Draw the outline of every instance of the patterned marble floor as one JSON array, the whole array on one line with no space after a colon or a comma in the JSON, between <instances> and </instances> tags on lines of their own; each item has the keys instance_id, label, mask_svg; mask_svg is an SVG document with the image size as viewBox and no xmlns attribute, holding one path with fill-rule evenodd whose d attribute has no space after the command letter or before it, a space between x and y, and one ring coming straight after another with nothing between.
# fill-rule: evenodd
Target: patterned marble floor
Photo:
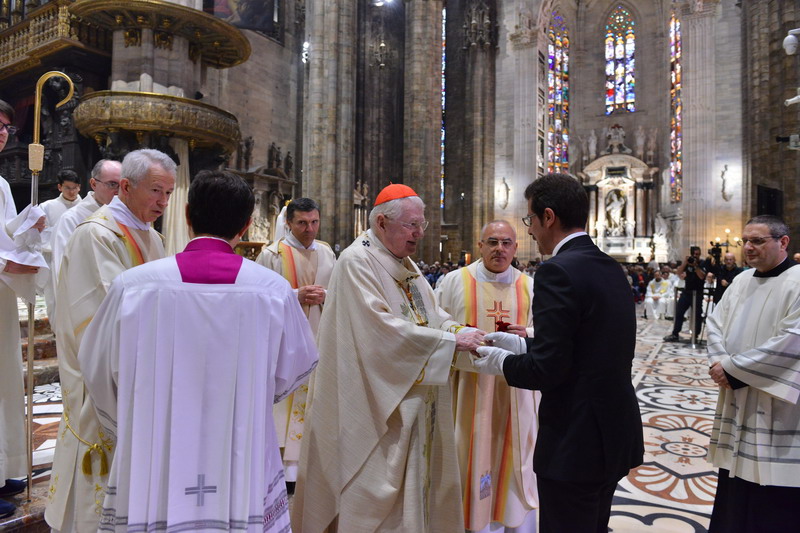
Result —
<instances>
[{"instance_id":1,"label":"patterned marble floor","mask_svg":"<svg viewBox=\"0 0 800 533\"><path fill-rule=\"evenodd\" d=\"M699 533L707 531L717 482L716 471L706 460L707 451L717 398L717 387L706 373L708 368L705 348L692 349L689 344L665 343L661 339L671 331L672 322L646 320L639 318L636 353L633 367L633 381L639 401L643 422L645 449L644 463L621 481L615 494L609 527L614 533Z\"/></svg>"},{"instance_id":2,"label":"patterned marble floor","mask_svg":"<svg viewBox=\"0 0 800 533\"><path fill-rule=\"evenodd\" d=\"M661 338L671 330L672 322L646 320L639 318L636 353L633 368L633 381L639 399L645 438L645 459L643 464L622 480L616 492L609 527L615 533L706 533L716 488L716 471L705 461L718 390L707 374L707 364L704 348L693 349L687 344L664 343ZM34 417L34 459L35 483L44 484L48 480L62 407L60 385L56 383L36 387L33 401Z\"/></svg>"}]
</instances>

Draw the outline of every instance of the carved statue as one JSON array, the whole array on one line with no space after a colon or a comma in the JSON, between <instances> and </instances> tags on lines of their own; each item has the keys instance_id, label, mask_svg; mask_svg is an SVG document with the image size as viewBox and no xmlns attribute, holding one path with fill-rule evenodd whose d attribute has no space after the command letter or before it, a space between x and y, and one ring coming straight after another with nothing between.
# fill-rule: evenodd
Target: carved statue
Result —
<instances>
[{"instance_id":1,"label":"carved statue","mask_svg":"<svg viewBox=\"0 0 800 533\"><path fill-rule=\"evenodd\" d=\"M280 147L276 148L275 162L275 166L274 168L280 169L282 165L283 160Z\"/></svg>"},{"instance_id":2,"label":"carved statue","mask_svg":"<svg viewBox=\"0 0 800 533\"><path fill-rule=\"evenodd\" d=\"M644 159L644 150L646 134L643 126L639 125L635 132L635 156L640 159Z\"/></svg>"},{"instance_id":3,"label":"carved statue","mask_svg":"<svg viewBox=\"0 0 800 533\"><path fill-rule=\"evenodd\" d=\"M588 141L588 148L589 160L592 161L596 159L597 151L597 137L594 129L592 129L589 136Z\"/></svg>"},{"instance_id":4,"label":"carved statue","mask_svg":"<svg viewBox=\"0 0 800 533\"><path fill-rule=\"evenodd\" d=\"M624 223L625 225L625 231L627 236L630 237L634 237L635 235L635 227L636 225L635 220L630 219L626 219Z\"/></svg>"},{"instance_id":5,"label":"carved statue","mask_svg":"<svg viewBox=\"0 0 800 533\"><path fill-rule=\"evenodd\" d=\"M284 160L284 167L285 173L287 177L292 178L293 166L293 158L290 151L288 151Z\"/></svg>"},{"instance_id":6,"label":"carved statue","mask_svg":"<svg viewBox=\"0 0 800 533\"><path fill-rule=\"evenodd\" d=\"M650 134L647 140L646 151L647 163L652 165L654 161L657 139L658 128L651 128Z\"/></svg>"},{"instance_id":7,"label":"carved statue","mask_svg":"<svg viewBox=\"0 0 800 533\"><path fill-rule=\"evenodd\" d=\"M655 217L654 221L655 229L654 233L654 237L658 237L666 239L668 231L668 224L665 218L659 212Z\"/></svg>"},{"instance_id":8,"label":"carved statue","mask_svg":"<svg viewBox=\"0 0 800 533\"><path fill-rule=\"evenodd\" d=\"M610 236L620 236L624 234L623 219L623 213L626 202L624 194L620 189L614 189L607 194L605 203L607 219L607 224Z\"/></svg>"},{"instance_id":9,"label":"carved statue","mask_svg":"<svg viewBox=\"0 0 800 533\"><path fill-rule=\"evenodd\" d=\"M584 164L588 163L589 158L588 149L588 138L583 136L579 136L578 139L580 144L581 156L582 160Z\"/></svg>"},{"instance_id":10,"label":"carved statue","mask_svg":"<svg viewBox=\"0 0 800 533\"><path fill-rule=\"evenodd\" d=\"M276 160L278 156L279 152L277 147L273 141L268 148L268 161L267 168L276 168Z\"/></svg>"},{"instance_id":11,"label":"carved statue","mask_svg":"<svg viewBox=\"0 0 800 533\"><path fill-rule=\"evenodd\" d=\"M604 128L604 133L607 140L606 154L620 153L629 154L632 152L624 143L626 135L624 130L621 125L616 124L610 128Z\"/></svg>"}]
</instances>

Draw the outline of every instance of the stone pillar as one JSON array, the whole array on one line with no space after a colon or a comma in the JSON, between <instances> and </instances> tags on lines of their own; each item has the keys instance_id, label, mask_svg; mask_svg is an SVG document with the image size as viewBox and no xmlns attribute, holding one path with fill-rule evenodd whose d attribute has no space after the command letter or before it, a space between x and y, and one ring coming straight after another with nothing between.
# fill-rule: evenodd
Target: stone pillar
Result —
<instances>
[{"instance_id":1,"label":"stone pillar","mask_svg":"<svg viewBox=\"0 0 800 533\"><path fill-rule=\"evenodd\" d=\"M506 134L498 130L511 124L512 128L510 167L510 200L506 209L495 208L496 217L510 221L516 230L519 244L517 255L523 262L532 259L538 252L535 242L528 236L527 229L522 223L521 218L527 215L527 202L524 197L525 188L537 177L537 135L536 131L537 95L540 89L537 71L540 67L538 57L539 34L532 13L514 5L504 17L507 21L508 33L501 32L501 53L498 63L497 86L498 100L496 126L496 135L499 140ZM503 164L498 160L498 170L502 173ZM511 61L502 61L504 55L512 57ZM502 55L503 48L511 49ZM506 87L511 90L503 94Z\"/></svg>"},{"instance_id":2,"label":"stone pillar","mask_svg":"<svg viewBox=\"0 0 800 533\"><path fill-rule=\"evenodd\" d=\"M355 186L355 162L354 158L356 57L355 42L357 29L356 16L356 3L351 0L321 0L307 4L307 39L309 43L308 82L305 116L307 125L304 132L303 177L303 190L305 195L318 201L322 209L320 236L339 252L353 242L353 190Z\"/></svg>"},{"instance_id":3,"label":"stone pillar","mask_svg":"<svg viewBox=\"0 0 800 533\"><path fill-rule=\"evenodd\" d=\"M404 150L403 181L417 192L426 204L426 217L430 223L417 256L427 262L440 259L441 217L439 205L440 191L441 53L442 0L406 0L405 90L403 146ZM341 0L348 3L353 0Z\"/></svg>"},{"instance_id":4,"label":"stone pillar","mask_svg":"<svg viewBox=\"0 0 800 533\"><path fill-rule=\"evenodd\" d=\"M680 257L688 255L688 247L692 245L703 247L711 237L713 225L713 165L715 157L715 94L716 58L714 42L717 1L692 2L692 11L685 9L682 15L682 60L684 85L682 90L683 112L683 216Z\"/></svg>"}]
</instances>

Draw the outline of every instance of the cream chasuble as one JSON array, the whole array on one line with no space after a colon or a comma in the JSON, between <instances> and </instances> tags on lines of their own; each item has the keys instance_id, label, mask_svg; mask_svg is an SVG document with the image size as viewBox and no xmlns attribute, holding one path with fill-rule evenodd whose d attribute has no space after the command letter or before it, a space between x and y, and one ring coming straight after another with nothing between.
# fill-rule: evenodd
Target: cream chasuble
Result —
<instances>
[{"instance_id":1,"label":"cream chasuble","mask_svg":"<svg viewBox=\"0 0 800 533\"><path fill-rule=\"evenodd\" d=\"M330 532L353 533L370 532L463 533L463 520L453 427L449 378L456 337L445 330L458 326L437 306L432 290L411 259L397 260L370 231L363 233L342 253L334 269L318 335L320 352L301 451L300 469L292 513L293 529L307 533Z\"/></svg>"},{"instance_id":2,"label":"cream chasuble","mask_svg":"<svg viewBox=\"0 0 800 533\"><path fill-rule=\"evenodd\" d=\"M336 258L329 245L321 241L314 241L314 246L308 249L292 246L287 240L282 238L264 249L258 257L256 262L282 275L294 289L309 285L319 285L327 288ZM291 482L296 481L301 442L306 411L307 396L311 382L310 378L309 383L301 385L294 393L273 407L273 414L284 464L286 480ZM317 333L323 305L302 305L315 337Z\"/></svg>"},{"instance_id":3,"label":"cream chasuble","mask_svg":"<svg viewBox=\"0 0 800 533\"><path fill-rule=\"evenodd\" d=\"M492 521L511 527L521 526L530 511L538 506L535 475L533 471L533 454L538 426L537 419L538 392L509 387L503 377L481 374L459 369L454 375L453 382L456 440L463 492L465 528L474 531L482 530ZM446 275L436 292L442 307L457 320L488 332L495 331L497 321L532 326L531 302L533 289L533 279L512 268L502 274L509 282L477 281L497 276L485 269L482 260ZM469 363L464 354L460 354L459 368L469 368Z\"/></svg>"},{"instance_id":4,"label":"cream chasuble","mask_svg":"<svg viewBox=\"0 0 800 533\"><path fill-rule=\"evenodd\" d=\"M63 533L69 531L95 531L99 522L108 470L114 451L98 420L94 408L86 394L77 355L83 333L103 300L113 279L127 269L165 256L161 236L154 229L142 230L116 222L110 206L103 206L78 226L69 241L62 261L56 295L62 312L58 314L56 328L59 367L64 410L58 434L45 518L50 527Z\"/></svg>"}]
</instances>

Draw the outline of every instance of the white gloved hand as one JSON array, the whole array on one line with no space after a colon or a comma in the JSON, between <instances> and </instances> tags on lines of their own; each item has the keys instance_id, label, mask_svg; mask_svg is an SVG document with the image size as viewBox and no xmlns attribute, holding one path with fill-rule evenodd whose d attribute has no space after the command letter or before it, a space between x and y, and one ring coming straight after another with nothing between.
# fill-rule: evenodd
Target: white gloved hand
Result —
<instances>
[{"instance_id":1,"label":"white gloved hand","mask_svg":"<svg viewBox=\"0 0 800 533\"><path fill-rule=\"evenodd\" d=\"M527 346L524 338L517 335L503 332L494 332L487 334L484 338L485 341L492 346L504 349L514 354L521 354L527 352Z\"/></svg>"},{"instance_id":2,"label":"white gloved hand","mask_svg":"<svg viewBox=\"0 0 800 533\"><path fill-rule=\"evenodd\" d=\"M508 355L514 355L510 351L500 348L491 346L478 347L477 352L481 357L474 359L472 364L479 373L492 375L503 376L503 362Z\"/></svg>"}]
</instances>

